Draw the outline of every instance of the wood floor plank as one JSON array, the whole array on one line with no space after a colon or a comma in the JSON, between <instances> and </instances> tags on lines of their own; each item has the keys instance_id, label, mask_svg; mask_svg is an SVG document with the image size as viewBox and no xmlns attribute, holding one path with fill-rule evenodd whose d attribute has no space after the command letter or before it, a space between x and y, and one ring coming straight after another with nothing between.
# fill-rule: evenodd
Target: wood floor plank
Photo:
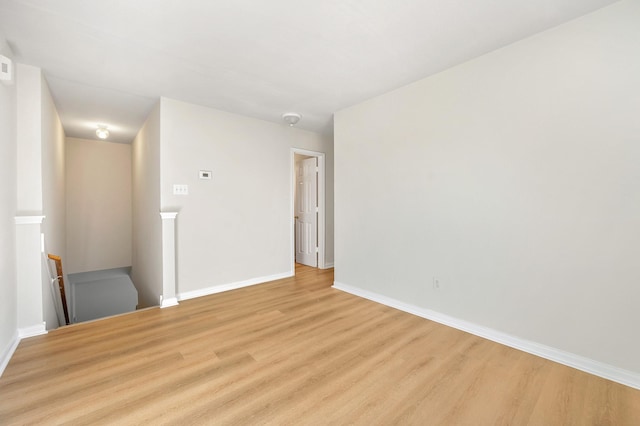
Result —
<instances>
[{"instance_id":1,"label":"wood floor plank","mask_svg":"<svg viewBox=\"0 0 640 426\"><path fill-rule=\"evenodd\" d=\"M334 271L296 266L296 277L181 302L178 306L163 309L153 308L102 320L60 328L46 335L22 340L0 381L0 425L34 424L276 424L557 425L640 425L640 391L588 374L331 288Z\"/></svg>"}]
</instances>

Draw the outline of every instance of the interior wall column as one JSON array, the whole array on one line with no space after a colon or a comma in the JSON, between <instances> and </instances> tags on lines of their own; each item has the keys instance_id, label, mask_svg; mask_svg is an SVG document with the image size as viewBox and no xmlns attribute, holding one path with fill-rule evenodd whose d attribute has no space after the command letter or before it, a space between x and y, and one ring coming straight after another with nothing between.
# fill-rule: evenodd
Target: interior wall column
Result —
<instances>
[{"instance_id":1,"label":"interior wall column","mask_svg":"<svg viewBox=\"0 0 640 426\"><path fill-rule=\"evenodd\" d=\"M16 252L17 274L17 317L18 333L20 338L28 337L47 333L46 326L44 319L43 300L41 234L41 226L45 216L15 216L16 228Z\"/></svg>"},{"instance_id":2,"label":"interior wall column","mask_svg":"<svg viewBox=\"0 0 640 426\"><path fill-rule=\"evenodd\" d=\"M162 224L162 263L163 291L161 296L160 307L163 308L177 305L178 301L176 295L176 283L175 228L175 222L178 212L161 212Z\"/></svg>"}]
</instances>

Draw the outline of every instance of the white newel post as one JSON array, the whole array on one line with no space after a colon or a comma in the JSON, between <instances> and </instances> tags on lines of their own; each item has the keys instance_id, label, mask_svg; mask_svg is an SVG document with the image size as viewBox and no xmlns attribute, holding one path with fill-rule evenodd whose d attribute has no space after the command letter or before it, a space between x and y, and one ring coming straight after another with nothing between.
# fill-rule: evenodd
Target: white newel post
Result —
<instances>
[{"instance_id":1,"label":"white newel post","mask_svg":"<svg viewBox=\"0 0 640 426\"><path fill-rule=\"evenodd\" d=\"M178 212L161 212L162 224L162 248L163 290L160 307L163 308L177 305L178 301L176 295L176 271L175 267L176 263L175 250L175 222Z\"/></svg>"},{"instance_id":2,"label":"white newel post","mask_svg":"<svg viewBox=\"0 0 640 426\"><path fill-rule=\"evenodd\" d=\"M15 216L16 232L17 300L17 321L19 337L23 338L47 333L43 307L43 287L41 237L41 224L46 216Z\"/></svg>"}]
</instances>

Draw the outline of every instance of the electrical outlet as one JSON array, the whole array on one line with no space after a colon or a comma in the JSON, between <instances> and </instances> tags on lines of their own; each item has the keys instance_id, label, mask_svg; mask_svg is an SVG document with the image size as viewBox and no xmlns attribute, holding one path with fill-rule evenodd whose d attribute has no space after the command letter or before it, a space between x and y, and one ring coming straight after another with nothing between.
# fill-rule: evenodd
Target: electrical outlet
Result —
<instances>
[{"instance_id":1,"label":"electrical outlet","mask_svg":"<svg viewBox=\"0 0 640 426\"><path fill-rule=\"evenodd\" d=\"M433 288L437 290L439 290L441 286L441 282L440 278L434 276L433 279Z\"/></svg>"}]
</instances>

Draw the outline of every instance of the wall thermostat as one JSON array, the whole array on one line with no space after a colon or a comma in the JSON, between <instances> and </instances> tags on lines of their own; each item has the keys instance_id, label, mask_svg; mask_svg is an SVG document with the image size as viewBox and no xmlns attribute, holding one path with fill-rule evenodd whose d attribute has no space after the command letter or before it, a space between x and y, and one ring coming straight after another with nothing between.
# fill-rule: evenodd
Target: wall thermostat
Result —
<instances>
[{"instance_id":1,"label":"wall thermostat","mask_svg":"<svg viewBox=\"0 0 640 426\"><path fill-rule=\"evenodd\" d=\"M5 82L12 83L13 81L13 63L11 59L0 54L0 80Z\"/></svg>"},{"instance_id":2,"label":"wall thermostat","mask_svg":"<svg viewBox=\"0 0 640 426\"><path fill-rule=\"evenodd\" d=\"M212 179L212 171L208 170L200 170L199 173L199 178L202 179L208 179L208 180Z\"/></svg>"}]
</instances>

